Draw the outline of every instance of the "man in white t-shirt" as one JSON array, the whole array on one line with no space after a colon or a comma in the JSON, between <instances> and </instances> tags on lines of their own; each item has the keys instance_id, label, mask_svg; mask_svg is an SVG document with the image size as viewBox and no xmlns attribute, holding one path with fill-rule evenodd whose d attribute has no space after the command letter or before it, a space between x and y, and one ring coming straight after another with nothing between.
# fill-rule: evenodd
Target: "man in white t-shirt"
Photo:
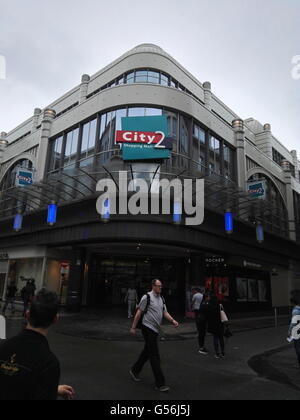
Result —
<instances>
[{"instance_id":1,"label":"man in white t-shirt","mask_svg":"<svg viewBox=\"0 0 300 420\"><path fill-rule=\"evenodd\" d=\"M167 392L170 388L165 383L165 378L161 369L160 362L160 358L158 346L158 338L159 330L163 317L172 323L174 327L178 327L178 323L168 312L164 300L161 296L162 284L158 279L152 280L152 291L142 297L141 301L132 325L130 332L134 335L136 334L136 327L142 315L143 317L141 330L145 341L145 346L137 361L130 371L130 375L136 382L140 381L139 375L145 363L150 360L151 365L155 379L156 389L162 392Z\"/></svg>"}]
</instances>

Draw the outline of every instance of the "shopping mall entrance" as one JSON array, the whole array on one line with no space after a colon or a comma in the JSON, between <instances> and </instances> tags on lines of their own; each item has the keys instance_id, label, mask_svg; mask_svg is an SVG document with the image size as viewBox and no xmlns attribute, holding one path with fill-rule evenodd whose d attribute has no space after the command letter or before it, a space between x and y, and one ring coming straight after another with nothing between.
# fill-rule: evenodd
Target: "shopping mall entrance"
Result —
<instances>
[{"instance_id":1,"label":"shopping mall entrance","mask_svg":"<svg viewBox=\"0 0 300 420\"><path fill-rule=\"evenodd\" d=\"M95 254L91 255L89 273L88 306L96 308L113 307L124 305L124 301L127 290L129 286L135 286L139 299L147 292L151 290L151 281L155 278L159 278L163 284L163 295L167 301L168 311L184 312L185 304L185 260L176 258L139 257L133 256L115 256L109 257Z\"/></svg>"}]
</instances>

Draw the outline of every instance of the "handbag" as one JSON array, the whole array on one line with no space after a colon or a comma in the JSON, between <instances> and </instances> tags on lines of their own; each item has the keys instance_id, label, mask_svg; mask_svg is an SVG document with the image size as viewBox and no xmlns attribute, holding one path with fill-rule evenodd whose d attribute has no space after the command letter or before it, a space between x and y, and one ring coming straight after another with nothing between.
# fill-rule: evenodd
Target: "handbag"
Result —
<instances>
[{"instance_id":1,"label":"handbag","mask_svg":"<svg viewBox=\"0 0 300 420\"><path fill-rule=\"evenodd\" d=\"M228 321L229 321L227 316L222 305L220 305L220 312L221 322L224 323L228 323Z\"/></svg>"},{"instance_id":2,"label":"handbag","mask_svg":"<svg viewBox=\"0 0 300 420\"><path fill-rule=\"evenodd\" d=\"M233 334L230 329L228 325L225 327L224 336L226 338L230 338L234 335Z\"/></svg>"}]
</instances>

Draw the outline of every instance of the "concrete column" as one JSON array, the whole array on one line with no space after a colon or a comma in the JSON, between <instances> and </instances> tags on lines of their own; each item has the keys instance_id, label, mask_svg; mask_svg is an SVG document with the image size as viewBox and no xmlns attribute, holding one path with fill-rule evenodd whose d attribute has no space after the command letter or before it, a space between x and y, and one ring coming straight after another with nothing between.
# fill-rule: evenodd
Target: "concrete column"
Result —
<instances>
[{"instance_id":1,"label":"concrete column","mask_svg":"<svg viewBox=\"0 0 300 420\"><path fill-rule=\"evenodd\" d=\"M237 173L238 187L245 191L246 189L246 169L245 146L245 138L244 123L242 119L237 119L232 121L232 127L235 134L236 143L237 151L236 149L237 157Z\"/></svg>"},{"instance_id":2,"label":"concrete column","mask_svg":"<svg viewBox=\"0 0 300 420\"><path fill-rule=\"evenodd\" d=\"M86 99L87 95L88 87L90 80L90 76L86 74L85 73L82 77L80 88L80 93L79 102L80 104L84 102Z\"/></svg>"},{"instance_id":3,"label":"concrete column","mask_svg":"<svg viewBox=\"0 0 300 420\"><path fill-rule=\"evenodd\" d=\"M204 99L205 107L210 110L212 109L211 100L212 99L211 84L210 82L205 82L203 83L204 95Z\"/></svg>"},{"instance_id":4,"label":"concrete column","mask_svg":"<svg viewBox=\"0 0 300 420\"><path fill-rule=\"evenodd\" d=\"M272 138L271 125L268 123L263 126L263 132L256 135L256 144L259 149L268 156L268 157L273 158L272 147Z\"/></svg>"},{"instance_id":5,"label":"concrete column","mask_svg":"<svg viewBox=\"0 0 300 420\"><path fill-rule=\"evenodd\" d=\"M296 150L292 150L291 153L293 160L293 164L295 168L295 176L298 181L299 181L299 173L300 167L298 161L297 152Z\"/></svg>"},{"instance_id":6,"label":"concrete column","mask_svg":"<svg viewBox=\"0 0 300 420\"><path fill-rule=\"evenodd\" d=\"M8 142L6 138L7 134L8 133L2 132L0 134L0 165L1 165L3 157L4 157L4 153L9 143Z\"/></svg>"},{"instance_id":7,"label":"concrete column","mask_svg":"<svg viewBox=\"0 0 300 420\"><path fill-rule=\"evenodd\" d=\"M51 129L52 123L56 115L55 111L51 109L46 109L43 114L42 129L41 137L38 154L37 159L37 182L42 182L44 179L46 171L47 156L49 145L49 139L51 135Z\"/></svg>"},{"instance_id":8,"label":"concrete column","mask_svg":"<svg viewBox=\"0 0 300 420\"><path fill-rule=\"evenodd\" d=\"M85 249L73 248L72 253L72 258L69 276L68 288L67 299L67 310L70 312L79 312L81 308L81 300L82 284L84 277L84 270L86 258L86 254Z\"/></svg>"},{"instance_id":9,"label":"concrete column","mask_svg":"<svg viewBox=\"0 0 300 420\"><path fill-rule=\"evenodd\" d=\"M294 201L292 185L292 176L290 164L286 159L281 162L281 166L284 173L286 188L287 206L289 223L289 233L290 239L296 241L296 225L295 220Z\"/></svg>"},{"instance_id":10,"label":"concrete column","mask_svg":"<svg viewBox=\"0 0 300 420\"><path fill-rule=\"evenodd\" d=\"M42 112L42 110L38 108L35 108L34 112L32 128L32 131L36 131L37 127L39 124L38 125L40 115Z\"/></svg>"}]
</instances>

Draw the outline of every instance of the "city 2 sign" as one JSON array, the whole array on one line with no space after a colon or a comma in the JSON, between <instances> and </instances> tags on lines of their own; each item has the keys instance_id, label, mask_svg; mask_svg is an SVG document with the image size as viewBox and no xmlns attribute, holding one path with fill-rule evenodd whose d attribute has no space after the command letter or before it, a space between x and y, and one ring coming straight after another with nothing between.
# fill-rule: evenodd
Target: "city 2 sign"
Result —
<instances>
[{"instance_id":1,"label":"city 2 sign","mask_svg":"<svg viewBox=\"0 0 300 420\"><path fill-rule=\"evenodd\" d=\"M165 159L170 157L173 141L173 139L168 137L168 125L166 116L151 116L147 117L130 117L122 118L122 130L116 131L116 143L121 144L123 160L128 161Z\"/></svg>"},{"instance_id":2,"label":"city 2 sign","mask_svg":"<svg viewBox=\"0 0 300 420\"><path fill-rule=\"evenodd\" d=\"M19 169L18 168L16 175L16 186L19 187L31 185L33 184L33 172L29 170Z\"/></svg>"}]
</instances>

